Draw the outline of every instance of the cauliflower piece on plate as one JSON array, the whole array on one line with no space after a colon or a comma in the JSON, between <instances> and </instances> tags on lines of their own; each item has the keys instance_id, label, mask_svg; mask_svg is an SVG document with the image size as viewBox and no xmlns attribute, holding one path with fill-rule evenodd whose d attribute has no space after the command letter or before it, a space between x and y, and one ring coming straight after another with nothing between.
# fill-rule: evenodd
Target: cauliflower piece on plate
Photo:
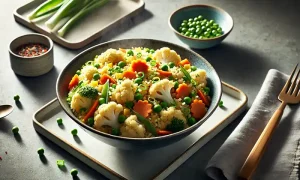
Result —
<instances>
[{"instance_id":1,"label":"cauliflower piece on plate","mask_svg":"<svg viewBox=\"0 0 300 180\"><path fill-rule=\"evenodd\" d=\"M154 57L157 60L163 63L167 63L172 62L176 64L177 65L181 60L180 54L179 56L174 50L170 50L170 48L166 47L164 47L160 49L155 52Z\"/></svg>"},{"instance_id":2,"label":"cauliflower piece on plate","mask_svg":"<svg viewBox=\"0 0 300 180\"><path fill-rule=\"evenodd\" d=\"M141 138L145 137L146 133L146 130L143 124L139 123L139 122L136 115L130 115L125 121L122 127L120 128L121 136L128 137L137 138Z\"/></svg>"},{"instance_id":3,"label":"cauliflower piece on plate","mask_svg":"<svg viewBox=\"0 0 300 180\"><path fill-rule=\"evenodd\" d=\"M112 93L112 100L117 102L121 104L124 104L126 102L135 100L134 99L134 92L135 92L137 87L136 86L133 82L132 80L126 79L121 84L117 85L115 90Z\"/></svg>"},{"instance_id":4,"label":"cauliflower piece on plate","mask_svg":"<svg viewBox=\"0 0 300 180\"><path fill-rule=\"evenodd\" d=\"M123 106L114 102L110 102L107 104L102 104L95 113L94 118L94 126L96 129L100 129L103 125L109 126L113 128L119 128L119 124L118 119L119 114L123 111Z\"/></svg>"}]
</instances>

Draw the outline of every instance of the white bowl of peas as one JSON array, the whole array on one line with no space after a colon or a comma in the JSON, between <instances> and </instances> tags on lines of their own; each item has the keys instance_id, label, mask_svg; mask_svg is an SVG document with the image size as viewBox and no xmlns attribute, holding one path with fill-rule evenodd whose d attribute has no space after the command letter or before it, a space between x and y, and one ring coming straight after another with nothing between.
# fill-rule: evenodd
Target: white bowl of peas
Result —
<instances>
[{"instance_id":1,"label":"white bowl of peas","mask_svg":"<svg viewBox=\"0 0 300 180\"><path fill-rule=\"evenodd\" d=\"M204 49L209 48L215 46L219 44L229 35L232 30L234 25L232 17L228 13L222 9L214 6L198 4L199 5L194 5L186 6L176 10L170 15L169 20L169 25L171 29L180 40L192 48L199 49Z\"/></svg>"}]
</instances>

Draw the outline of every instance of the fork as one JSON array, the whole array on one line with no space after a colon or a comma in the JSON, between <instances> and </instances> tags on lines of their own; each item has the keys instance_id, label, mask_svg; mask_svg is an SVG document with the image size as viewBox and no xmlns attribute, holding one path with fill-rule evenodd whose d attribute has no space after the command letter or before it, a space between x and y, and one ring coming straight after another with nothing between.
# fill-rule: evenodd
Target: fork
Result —
<instances>
[{"instance_id":1,"label":"fork","mask_svg":"<svg viewBox=\"0 0 300 180\"><path fill-rule=\"evenodd\" d=\"M269 140L280 120L287 104L298 104L300 101L300 94L299 90L300 86L300 80L298 80L299 72L300 74L300 68L298 71L295 75L296 69L297 71L298 64L297 64L288 80L279 94L278 98L281 102L281 104L274 113L264 129L262 133L249 154L240 171L238 177L238 179L244 179L248 180L250 179L258 164L266 147ZM295 76L295 77L293 79L294 74Z\"/></svg>"}]
</instances>

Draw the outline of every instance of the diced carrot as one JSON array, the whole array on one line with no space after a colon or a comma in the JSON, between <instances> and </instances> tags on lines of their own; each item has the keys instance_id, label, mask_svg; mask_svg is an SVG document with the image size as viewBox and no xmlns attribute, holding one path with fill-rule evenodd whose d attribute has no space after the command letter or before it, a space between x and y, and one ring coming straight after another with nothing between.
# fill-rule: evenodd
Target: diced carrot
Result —
<instances>
[{"instance_id":1,"label":"diced carrot","mask_svg":"<svg viewBox=\"0 0 300 180\"><path fill-rule=\"evenodd\" d=\"M147 72L148 70L148 66L146 62L147 61L141 60L135 60L137 61L133 61L131 67L132 70L138 72Z\"/></svg>"},{"instance_id":2,"label":"diced carrot","mask_svg":"<svg viewBox=\"0 0 300 180\"><path fill-rule=\"evenodd\" d=\"M183 66L187 64L191 64L190 63L188 59L185 59L181 61L180 60L179 65Z\"/></svg>"},{"instance_id":3,"label":"diced carrot","mask_svg":"<svg viewBox=\"0 0 300 180\"><path fill-rule=\"evenodd\" d=\"M172 72L160 70L158 68L157 72L159 72L160 76L163 77L168 77L172 75Z\"/></svg>"},{"instance_id":4,"label":"diced carrot","mask_svg":"<svg viewBox=\"0 0 300 180\"><path fill-rule=\"evenodd\" d=\"M183 99L185 97L189 96L189 95L191 91L191 89L187 84L183 83L184 84L180 84L179 86L176 90L176 98L179 99L177 98L181 98Z\"/></svg>"},{"instance_id":5,"label":"diced carrot","mask_svg":"<svg viewBox=\"0 0 300 180\"><path fill-rule=\"evenodd\" d=\"M103 75L102 75L99 81L99 83L103 85L104 84L107 82L108 79L110 83L116 84L117 82L115 79L110 76L106 74L105 74Z\"/></svg>"},{"instance_id":6,"label":"diced carrot","mask_svg":"<svg viewBox=\"0 0 300 180\"><path fill-rule=\"evenodd\" d=\"M126 49L120 48L118 49L124 53L126 53Z\"/></svg>"},{"instance_id":7,"label":"diced carrot","mask_svg":"<svg viewBox=\"0 0 300 180\"><path fill-rule=\"evenodd\" d=\"M172 134L172 132L170 131L157 129L157 135L162 136Z\"/></svg>"},{"instance_id":8,"label":"diced carrot","mask_svg":"<svg viewBox=\"0 0 300 180\"><path fill-rule=\"evenodd\" d=\"M159 62L156 62L156 66L154 67L159 68L160 64Z\"/></svg>"},{"instance_id":9,"label":"diced carrot","mask_svg":"<svg viewBox=\"0 0 300 180\"><path fill-rule=\"evenodd\" d=\"M198 90L198 93L197 93L200 98L207 107L210 105L210 101L206 95L200 90Z\"/></svg>"},{"instance_id":10,"label":"diced carrot","mask_svg":"<svg viewBox=\"0 0 300 180\"><path fill-rule=\"evenodd\" d=\"M135 111L144 117L147 118L152 111L152 104L148 103L148 101L147 100L141 101L143 100L140 100L134 105L133 110Z\"/></svg>"},{"instance_id":11,"label":"diced carrot","mask_svg":"<svg viewBox=\"0 0 300 180\"><path fill-rule=\"evenodd\" d=\"M78 85L79 81L79 77L76 73L72 78L69 84L68 89L70 90L74 87Z\"/></svg>"},{"instance_id":12,"label":"diced carrot","mask_svg":"<svg viewBox=\"0 0 300 180\"><path fill-rule=\"evenodd\" d=\"M202 118L206 114L207 110L206 111L205 105L202 101L202 100L195 99L192 103L191 106L191 111L192 117L193 117L198 120Z\"/></svg>"},{"instance_id":13,"label":"diced carrot","mask_svg":"<svg viewBox=\"0 0 300 180\"><path fill-rule=\"evenodd\" d=\"M135 79L136 77L136 73L135 72L131 70L128 70L124 72L123 75L125 77L131 79Z\"/></svg>"},{"instance_id":14,"label":"diced carrot","mask_svg":"<svg viewBox=\"0 0 300 180\"><path fill-rule=\"evenodd\" d=\"M96 99L93 104L91 108L90 108L88 112L84 117L83 119L84 123L87 123L88 118L92 117L97 109L97 108L99 104L99 103L98 99Z\"/></svg>"}]
</instances>

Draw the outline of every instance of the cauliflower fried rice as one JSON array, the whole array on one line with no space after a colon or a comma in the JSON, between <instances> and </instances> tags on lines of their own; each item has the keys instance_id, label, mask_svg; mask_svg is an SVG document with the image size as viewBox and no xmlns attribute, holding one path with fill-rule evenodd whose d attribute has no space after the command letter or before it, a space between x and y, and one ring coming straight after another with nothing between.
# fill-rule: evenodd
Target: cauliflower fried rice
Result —
<instances>
[{"instance_id":1,"label":"cauliflower fried rice","mask_svg":"<svg viewBox=\"0 0 300 180\"><path fill-rule=\"evenodd\" d=\"M173 50L167 47L155 50L141 47L127 49L109 49L94 58L94 60L86 62L76 73L69 84L69 91L67 100L74 114L85 123L94 128L100 131L118 136L137 138L146 138L171 134L182 130L191 126L201 119L206 113L210 103L209 90L206 79L206 70L191 65L188 59L184 59ZM139 117L142 117L151 123L146 125ZM150 128L155 129L154 133Z\"/></svg>"}]
</instances>

